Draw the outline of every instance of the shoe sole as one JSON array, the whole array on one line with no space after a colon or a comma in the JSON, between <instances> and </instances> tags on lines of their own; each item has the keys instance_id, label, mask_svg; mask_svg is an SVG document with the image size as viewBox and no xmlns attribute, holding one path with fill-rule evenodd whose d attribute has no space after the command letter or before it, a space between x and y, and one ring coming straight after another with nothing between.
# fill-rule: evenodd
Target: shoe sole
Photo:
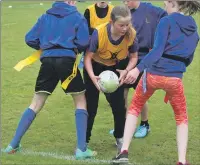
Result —
<instances>
[{"instance_id":1,"label":"shoe sole","mask_svg":"<svg viewBox=\"0 0 200 165\"><path fill-rule=\"evenodd\" d=\"M97 152L93 151L93 155L92 156L80 157L76 157L75 155L76 160L81 160L90 159L96 156L97 154Z\"/></svg>"},{"instance_id":2,"label":"shoe sole","mask_svg":"<svg viewBox=\"0 0 200 165\"><path fill-rule=\"evenodd\" d=\"M95 156L88 156L86 157L75 157L77 161L78 160L84 160L93 158Z\"/></svg>"},{"instance_id":3,"label":"shoe sole","mask_svg":"<svg viewBox=\"0 0 200 165\"><path fill-rule=\"evenodd\" d=\"M122 158L119 160L112 160L113 165L119 165L124 164L122 165L126 164L129 164L129 162L127 158Z\"/></svg>"}]
</instances>

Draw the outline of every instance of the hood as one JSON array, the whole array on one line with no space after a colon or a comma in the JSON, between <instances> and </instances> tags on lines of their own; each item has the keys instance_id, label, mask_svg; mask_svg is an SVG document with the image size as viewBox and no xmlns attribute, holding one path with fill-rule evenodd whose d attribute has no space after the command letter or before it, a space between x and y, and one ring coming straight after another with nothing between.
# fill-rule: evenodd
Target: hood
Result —
<instances>
[{"instance_id":1,"label":"hood","mask_svg":"<svg viewBox=\"0 0 200 165\"><path fill-rule=\"evenodd\" d=\"M77 8L74 6L69 5L62 1L58 1L54 3L53 2L52 8L46 11L47 14L49 14L53 15L57 17L64 17L73 13L77 12Z\"/></svg>"},{"instance_id":2,"label":"hood","mask_svg":"<svg viewBox=\"0 0 200 165\"><path fill-rule=\"evenodd\" d=\"M189 36L190 35L191 35L195 32L197 31L197 26L194 20L191 16L185 16L179 13L174 13L173 16L172 16L176 23L180 28L182 32Z\"/></svg>"}]
</instances>

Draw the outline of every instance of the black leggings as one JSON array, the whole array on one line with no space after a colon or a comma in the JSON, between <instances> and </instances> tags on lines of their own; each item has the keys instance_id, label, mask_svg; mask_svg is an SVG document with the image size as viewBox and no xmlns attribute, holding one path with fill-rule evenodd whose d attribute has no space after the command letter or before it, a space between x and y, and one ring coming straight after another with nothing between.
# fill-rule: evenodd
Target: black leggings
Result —
<instances>
[{"instance_id":1,"label":"black leggings","mask_svg":"<svg viewBox=\"0 0 200 165\"><path fill-rule=\"evenodd\" d=\"M122 138L124 130L126 113L125 103L124 96L124 86L120 87L114 92L110 94L105 94L106 97L112 109L112 111L114 118L114 137L117 138ZM92 128L94 123L95 115L96 117L97 112L99 97L99 92L93 83L89 76L87 72L84 67L83 74L86 88L86 92L87 110L89 115L88 119L87 130L87 135L86 139L87 143L89 142L91 135ZM93 61L92 63L93 67L94 74L97 76L102 72L106 70L110 70L114 72L118 75L119 75L116 71L116 69L124 69L119 67L121 65L111 66L106 66Z\"/></svg>"}]
</instances>

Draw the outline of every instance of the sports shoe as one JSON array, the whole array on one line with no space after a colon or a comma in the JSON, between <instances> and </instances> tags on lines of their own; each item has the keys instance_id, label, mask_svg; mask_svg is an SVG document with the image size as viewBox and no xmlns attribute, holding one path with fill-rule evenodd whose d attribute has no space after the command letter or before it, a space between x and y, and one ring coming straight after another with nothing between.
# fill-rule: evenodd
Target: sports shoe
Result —
<instances>
[{"instance_id":1,"label":"sports shoe","mask_svg":"<svg viewBox=\"0 0 200 165\"><path fill-rule=\"evenodd\" d=\"M75 156L77 160L81 160L93 157L97 155L97 152L91 150L87 148L88 149L84 152L79 149L76 150Z\"/></svg>"},{"instance_id":2,"label":"sports shoe","mask_svg":"<svg viewBox=\"0 0 200 165\"><path fill-rule=\"evenodd\" d=\"M112 163L115 164L128 164L129 159L128 158L128 151L122 151L122 152L117 155L117 156L112 159Z\"/></svg>"},{"instance_id":3,"label":"sports shoe","mask_svg":"<svg viewBox=\"0 0 200 165\"><path fill-rule=\"evenodd\" d=\"M182 162L177 162L177 164L175 165L190 165L190 164L186 162L185 164L181 163Z\"/></svg>"},{"instance_id":4,"label":"sports shoe","mask_svg":"<svg viewBox=\"0 0 200 165\"><path fill-rule=\"evenodd\" d=\"M150 126L141 125L143 126L140 125L137 129L134 135L135 138L143 138L147 136L147 135L150 131Z\"/></svg>"},{"instance_id":5,"label":"sports shoe","mask_svg":"<svg viewBox=\"0 0 200 165\"><path fill-rule=\"evenodd\" d=\"M116 144L118 152L119 153L120 153L123 143L123 138L116 138Z\"/></svg>"},{"instance_id":6,"label":"sports shoe","mask_svg":"<svg viewBox=\"0 0 200 165\"><path fill-rule=\"evenodd\" d=\"M109 131L109 134L112 135L114 134L114 129L113 129Z\"/></svg>"},{"instance_id":7,"label":"sports shoe","mask_svg":"<svg viewBox=\"0 0 200 165\"><path fill-rule=\"evenodd\" d=\"M5 150L2 151L9 154L13 154L20 151L21 149L21 145L20 144L15 148L14 148L9 144Z\"/></svg>"}]
</instances>

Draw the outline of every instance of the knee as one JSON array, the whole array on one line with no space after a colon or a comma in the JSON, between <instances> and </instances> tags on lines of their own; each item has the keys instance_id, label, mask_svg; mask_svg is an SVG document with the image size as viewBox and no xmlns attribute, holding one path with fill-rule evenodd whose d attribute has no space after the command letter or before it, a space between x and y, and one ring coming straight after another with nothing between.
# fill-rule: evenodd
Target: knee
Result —
<instances>
[{"instance_id":1,"label":"knee","mask_svg":"<svg viewBox=\"0 0 200 165\"><path fill-rule=\"evenodd\" d=\"M72 95L72 96L74 100L74 102L76 109L87 109L86 98L85 97L85 93L83 92L84 93L76 94Z\"/></svg>"},{"instance_id":2,"label":"knee","mask_svg":"<svg viewBox=\"0 0 200 165\"><path fill-rule=\"evenodd\" d=\"M44 105L44 102L37 100L38 101L35 100L34 99L29 107L31 109L36 113L37 113L41 110Z\"/></svg>"},{"instance_id":3,"label":"knee","mask_svg":"<svg viewBox=\"0 0 200 165\"><path fill-rule=\"evenodd\" d=\"M48 98L49 94L45 93L36 93L33 98L31 105L28 107L31 109L36 113L38 113L43 107L47 98Z\"/></svg>"},{"instance_id":4,"label":"knee","mask_svg":"<svg viewBox=\"0 0 200 165\"><path fill-rule=\"evenodd\" d=\"M171 104L173 109L176 122L176 125L179 125L185 123L183 124L187 124L188 122L188 118L187 107L185 101L183 102L175 102L175 103L171 101Z\"/></svg>"},{"instance_id":5,"label":"knee","mask_svg":"<svg viewBox=\"0 0 200 165\"><path fill-rule=\"evenodd\" d=\"M131 105L128 110L128 114L131 114L137 117L139 116L142 110L143 109L132 104Z\"/></svg>"},{"instance_id":6,"label":"knee","mask_svg":"<svg viewBox=\"0 0 200 165\"><path fill-rule=\"evenodd\" d=\"M187 124L188 126L188 117L187 113L185 113L181 115L175 115L176 124L177 126L183 124Z\"/></svg>"}]
</instances>

